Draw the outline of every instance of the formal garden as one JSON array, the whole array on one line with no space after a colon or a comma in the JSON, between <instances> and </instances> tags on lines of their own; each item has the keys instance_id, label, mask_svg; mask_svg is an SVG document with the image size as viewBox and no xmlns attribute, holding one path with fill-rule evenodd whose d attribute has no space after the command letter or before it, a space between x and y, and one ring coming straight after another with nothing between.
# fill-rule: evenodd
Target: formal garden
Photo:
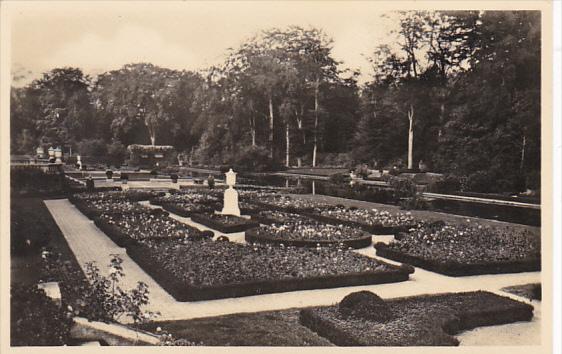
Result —
<instances>
[{"instance_id":1,"label":"formal garden","mask_svg":"<svg viewBox=\"0 0 562 354\"><path fill-rule=\"evenodd\" d=\"M467 11L453 12L404 11L393 18L401 30L387 34L398 38L390 46L380 43L367 58L375 73L360 83L360 73L342 70L332 51L333 40L320 29L295 26L262 30L227 53L225 62L207 71L170 70L148 63L131 64L90 77L77 67L56 68L25 86L12 88L10 245L11 265L11 346L154 345L189 346L429 346L540 344L542 283L540 107L540 17L534 12Z\"/></svg>"}]
</instances>

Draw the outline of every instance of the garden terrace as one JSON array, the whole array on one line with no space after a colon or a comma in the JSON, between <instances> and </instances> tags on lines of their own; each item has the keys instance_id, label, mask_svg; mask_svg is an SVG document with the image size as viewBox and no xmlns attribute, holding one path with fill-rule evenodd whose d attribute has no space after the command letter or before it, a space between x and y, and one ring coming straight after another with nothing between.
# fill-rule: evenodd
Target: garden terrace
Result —
<instances>
[{"instance_id":1,"label":"garden terrace","mask_svg":"<svg viewBox=\"0 0 562 354\"><path fill-rule=\"evenodd\" d=\"M408 280L411 268L391 265L381 261L351 252L327 248L319 249L286 248L225 242L217 242L210 240L193 241L189 239L177 240L169 239L157 242L147 242L127 247L127 253L149 274L178 301L193 301L255 295L290 291L363 285L395 282Z\"/></svg>"},{"instance_id":2,"label":"garden terrace","mask_svg":"<svg viewBox=\"0 0 562 354\"><path fill-rule=\"evenodd\" d=\"M346 346L457 346L459 342L453 335L461 331L483 326L497 325L521 321L530 321L533 316L533 306L488 292L478 291L474 292L427 295L393 299L385 301L392 314L390 320L381 322L362 318L361 319L342 315L337 306L303 309L300 314L300 322L314 331L337 345Z\"/></svg>"},{"instance_id":3,"label":"garden terrace","mask_svg":"<svg viewBox=\"0 0 562 354\"><path fill-rule=\"evenodd\" d=\"M399 232L408 230L416 223L409 213L393 213L376 209L348 208L341 206L325 208L317 208L311 213L307 213L307 215L320 221L332 224L343 224L353 227L357 227L374 234L395 234Z\"/></svg>"},{"instance_id":4,"label":"garden terrace","mask_svg":"<svg viewBox=\"0 0 562 354\"><path fill-rule=\"evenodd\" d=\"M402 262L447 275L456 276L537 271L541 269L541 262L540 251L541 247L539 235L535 235L525 229L521 230L506 227L500 228L464 225L451 225L443 223L436 223L422 226L407 233L400 234L400 239L396 239L387 245L380 243L375 245L379 256Z\"/></svg>"},{"instance_id":5,"label":"garden terrace","mask_svg":"<svg viewBox=\"0 0 562 354\"><path fill-rule=\"evenodd\" d=\"M242 232L252 228L258 227L259 223L254 221L243 218L237 216L229 215L224 215L212 213L206 214L194 214L191 216L191 220L198 223L219 231L223 233L229 233Z\"/></svg>"}]
</instances>

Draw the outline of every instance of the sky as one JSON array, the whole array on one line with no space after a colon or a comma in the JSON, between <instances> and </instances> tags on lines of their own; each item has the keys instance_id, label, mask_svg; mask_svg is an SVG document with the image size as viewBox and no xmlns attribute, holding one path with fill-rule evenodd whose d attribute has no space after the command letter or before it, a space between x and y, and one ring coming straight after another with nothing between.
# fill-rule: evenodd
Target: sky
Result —
<instances>
[{"instance_id":1,"label":"sky","mask_svg":"<svg viewBox=\"0 0 562 354\"><path fill-rule=\"evenodd\" d=\"M194 1L172 2L50 2L11 3L10 10L12 82L15 86L23 86L50 69L65 66L79 67L87 74L94 76L106 71L117 69L128 63L148 62L172 69L201 70L224 61L228 48L235 48L258 31L274 27L285 27L291 25L320 28L334 40L332 53L335 59L344 62L341 69L361 70L360 82L368 81L373 72L367 59L378 45L389 40L388 33L396 24L395 16L380 17L390 12L380 2L296 1L281 2L251 1L246 2L222 1L198 2Z\"/></svg>"}]
</instances>

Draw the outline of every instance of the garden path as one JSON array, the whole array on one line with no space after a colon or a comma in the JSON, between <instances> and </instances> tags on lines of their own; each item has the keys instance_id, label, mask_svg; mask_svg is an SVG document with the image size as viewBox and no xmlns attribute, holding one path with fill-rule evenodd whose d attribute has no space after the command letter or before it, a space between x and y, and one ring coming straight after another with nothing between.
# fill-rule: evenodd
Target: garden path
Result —
<instances>
[{"instance_id":1,"label":"garden path","mask_svg":"<svg viewBox=\"0 0 562 354\"><path fill-rule=\"evenodd\" d=\"M122 288L127 289L134 287L137 281L143 281L149 285L150 293L150 303L147 309L161 312L160 320L187 319L245 312L255 312L309 306L330 305L339 301L350 292L362 290L372 291L384 298L389 298L422 294L482 290L490 291L522 301L519 297L500 291L501 287L540 282L541 278L540 272L470 276L455 278L427 271L417 268L409 281L398 283L301 291L236 298L191 302L177 302L134 262L126 255L125 250L116 245L85 216L66 199L44 201L68 242L78 261L82 265L86 262L95 261L101 269L107 271L104 266L109 263L110 255L114 253L122 254L125 277L122 282ZM540 308L536 310L534 320L527 325L516 324L501 326L495 326L512 335L517 331L524 334L534 330L535 339L540 336L537 329L540 324ZM376 251L372 246L356 251L371 257L376 257ZM227 235L235 242L243 242L243 233ZM468 340L478 341L478 332L466 332ZM206 229L201 225L193 223L188 219L171 215L179 220ZM392 237L386 236L374 236L374 241L387 241ZM507 331L505 326L516 326ZM536 308L538 303L532 303ZM484 336L491 337L484 332Z\"/></svg>"}]
</instances>

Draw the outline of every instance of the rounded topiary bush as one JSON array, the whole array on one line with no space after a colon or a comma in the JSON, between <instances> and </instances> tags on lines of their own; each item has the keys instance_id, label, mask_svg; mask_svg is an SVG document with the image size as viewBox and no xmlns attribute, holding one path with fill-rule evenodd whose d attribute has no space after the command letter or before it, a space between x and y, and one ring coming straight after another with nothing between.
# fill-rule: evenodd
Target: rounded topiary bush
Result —
<instances>
[{"instance_id":1,"label":"rounded topiary bush","mask_svg":"<svg viewBox=\"0 0 562 354\"><path fill-rule=\"evenodd\" d=\"M216 240L220 242L228 242L230 241L228 237L224 236L219 236Z\"/></svg>"},{"instance_id":2,"label":"rounded topiary bush","mask_svg":"<svg viewBox=\"0 0 562 354\"><path fill-rule=\"evenodd\" d=\"M358 319L364 319L377 322L386 322L392 318L392 313L388 305L384 301L384 300L377 295L369 291L358 291L350 294L343 298L338 307L339 312L342 316L347 318L352 317Z\"/></svg>"}]
</instances>

